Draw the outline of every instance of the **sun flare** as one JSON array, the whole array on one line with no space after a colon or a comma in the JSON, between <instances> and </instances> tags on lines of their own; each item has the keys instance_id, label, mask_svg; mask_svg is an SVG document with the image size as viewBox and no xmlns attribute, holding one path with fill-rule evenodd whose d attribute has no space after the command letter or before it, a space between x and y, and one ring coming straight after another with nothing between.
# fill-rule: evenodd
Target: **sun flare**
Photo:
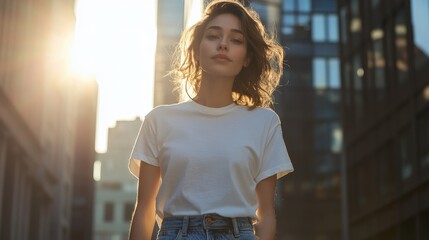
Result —
<instances>
[{"instance_id":1,"label":"sun flare","mask_svg":"<svg viewBox=\"0 0 429 240\"><path fill-rule=\"evenodd\" d=\"M99 85L97 123L96 152L104 152L106 148L108 127L112 127L118 119L133 119L137 116L144 116L153 106L153 92L154 62L156 39L156 0L150 0L141 1L135 0L79 0L76 4L76 24L74 42L72 50L72 69L79 75L88 75L95 76Z\"/></svg>"}]
</instances>

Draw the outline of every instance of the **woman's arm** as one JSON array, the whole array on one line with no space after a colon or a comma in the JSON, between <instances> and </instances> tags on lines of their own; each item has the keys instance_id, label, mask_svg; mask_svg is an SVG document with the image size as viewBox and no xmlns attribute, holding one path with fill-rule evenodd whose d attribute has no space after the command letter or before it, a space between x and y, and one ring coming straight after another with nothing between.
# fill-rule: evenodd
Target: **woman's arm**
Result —
<instances>
[{"instance_id":1,"label":"woman's arm","mask_svg":"<svg viewBox=\"0 0 429 240\"><path fill-rule=\"evenodd\" d=\"M142 161L140 164L137 199L130 228L129 240L150 240L152 235L153 229L155 222L155 213L156 215L155 205L156 195L157 195L160 183L160 168L146 163Z\"/></svg>"},{"instance_id":2,"label":"woman's arm","mask_svg":"<svg viewBox=\"0 0 429 240\"><path fill-rule=\"evenodd\" d=\"M256 189L259 205L257 212L259 218L259 222L255 225L256 235L259 239L264 240L271 240L275 239L276 229L276 221L274 201L275 197L275 188L277 179L275 175L262 180L257 184Z\"/></svg>"}]
</instances>

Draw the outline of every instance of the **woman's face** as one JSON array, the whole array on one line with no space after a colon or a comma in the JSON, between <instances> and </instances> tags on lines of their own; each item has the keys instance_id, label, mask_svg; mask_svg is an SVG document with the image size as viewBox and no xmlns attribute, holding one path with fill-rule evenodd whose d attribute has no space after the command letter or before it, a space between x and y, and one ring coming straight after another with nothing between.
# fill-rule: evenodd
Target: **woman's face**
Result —
<instances>
[{"instance_id":1,"label":"woman's face","mask_svg":"<svg viewBox=\"0 0 429 240\"><path fill-rule=\"evenodd\" d=\"M208 74L217 77L230 78L234 79L239 73L243 67L247 66L248 62L247 51L247 43L242 30L240 20L234 15L226 13L218 15L207 24L199 47L198 56L199 62L204 74Z\"/></svg>"}]
</instances>

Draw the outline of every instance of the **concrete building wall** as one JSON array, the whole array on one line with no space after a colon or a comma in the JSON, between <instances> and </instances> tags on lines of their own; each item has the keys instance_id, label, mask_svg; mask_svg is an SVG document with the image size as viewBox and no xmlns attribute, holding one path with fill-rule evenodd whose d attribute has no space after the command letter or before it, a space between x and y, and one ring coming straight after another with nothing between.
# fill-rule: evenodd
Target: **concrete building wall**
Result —
<instances>
[{"instance_id":1,"label":"concrete building wall","mask_svg":"<svg viewBox=\"0 0 429 240\"><path fill-rule=\"evenodd\" d=\"M96 185L94 217L93 221L94 227L93 240L126 240L128 236L132 211L133 211L136 198L137 188L137 179L128 171L128 160L136 137L139 131L142 122L138 117L133 121L117 121L115 128L109 129L108 140L108 147L106 153L98 154L97 158L101 165L100 178Z\"/></svg>"},{"instance_id":2,"label":"concrete building wall","mask_svg":"<svg viewBox=\"0 0 429 240\"><path fill-rule=\"evenodd\" d=\"M76 133L76 118L80 107L76 104L81 85L69 71L68 66L69 57L68 53L74 28L74 1L44 0L33 1L23 0L7 0L0 2L0 150L0 236L1 240L18 239L62 240L70 239L71 225L71 210Z\"/></svg>"}]
</instances>

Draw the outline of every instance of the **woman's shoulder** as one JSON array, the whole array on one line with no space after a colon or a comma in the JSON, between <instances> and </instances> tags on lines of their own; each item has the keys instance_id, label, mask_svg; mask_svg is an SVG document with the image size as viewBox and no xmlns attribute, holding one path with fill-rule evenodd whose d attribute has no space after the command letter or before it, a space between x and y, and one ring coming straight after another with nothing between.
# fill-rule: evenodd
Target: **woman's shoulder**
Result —
<instances>
[{"instance_id":1,"label":"woman's shoulder","mask_svg":"<svg viewBox=\"0 0 429 240\"><path fill-rule=\"evenodd\" d=\"M278 119L279 117L278 115L273 109L265 107L257 107L253 109L248 109L246 106L246 109L249 114L257 116L268 119Z\"/></svg>"},{"instance_id":2,"label":"woman's shoulder","mask_svg":"<svg viewBox=\"0 0 429 240\"><path fill-rule=\"evenodd\" d=\"M146 116L146 118L152 118L163 117L167 116L171 114L177 113L177 111L182 111L186 109L188 107L187 106L186 102L181 102L179 103L167 104L159 105L153 108Z\"/></svg>"}]
</instances>

